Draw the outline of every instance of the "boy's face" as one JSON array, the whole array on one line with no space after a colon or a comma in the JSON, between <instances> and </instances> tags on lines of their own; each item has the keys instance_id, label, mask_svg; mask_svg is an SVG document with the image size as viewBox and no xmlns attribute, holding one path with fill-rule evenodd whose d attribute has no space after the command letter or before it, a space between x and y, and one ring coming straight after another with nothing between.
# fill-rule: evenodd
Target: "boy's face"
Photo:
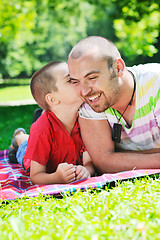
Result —
<instances>
[{"instance_id":1,"label":"boy's face","mask_svg":"<svg viewBox=\"0 0 160 240\"><path fill-rule=\"evenodd\" d=\"M78 95L74 89L72 84L69 78L69 74L68 65L65 63L61 63L63 64L59 64L56 69L56 87L59 89L55 92L54 93L55 97L64 105L73 105L78 107L78 109L83 102L82 99Z\"/></svg>"}]
</instances>

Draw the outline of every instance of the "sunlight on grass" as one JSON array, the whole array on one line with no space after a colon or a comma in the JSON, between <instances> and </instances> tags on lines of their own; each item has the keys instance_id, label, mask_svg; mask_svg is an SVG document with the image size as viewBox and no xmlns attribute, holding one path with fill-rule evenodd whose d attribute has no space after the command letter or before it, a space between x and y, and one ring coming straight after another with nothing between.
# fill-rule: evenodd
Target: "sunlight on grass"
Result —
<instances>
[{"instance_id":1,"label":"sunlight on grass","mask_svg":"<svg viewBox=\"0 0 160 240\"><path fill-rule=\"evenodd\" d=\"M44 239L48 240L55 239L89 239L93 240L108 239L113 239L117 240L122 239L137 239L141 240L150 239L159 239L160 235L159 231L160 225L160 190L160 179L144 178L135 182L129 181L123 182L112 189L108 189L100 191L96 191L92 192L88 191L83 192L79 191L71 196L58 199L51 197L44 197L40 195L39 197L19 200L9 202L9 204L1 204L0 219L0 233L1 239Z\"/></svg>"},{"instance_id":2,"label":"sunlight on grass","mask_svg":"<svg viewBox=\"0 0 160 240\"><path fill-rule=\"evenodd\" d=\"M7 87L0 89L0 102L19 100L33 99L33 98L30 91L30 86L28 85L26 86L21 86Z\"/></svg>"}]
</instances>

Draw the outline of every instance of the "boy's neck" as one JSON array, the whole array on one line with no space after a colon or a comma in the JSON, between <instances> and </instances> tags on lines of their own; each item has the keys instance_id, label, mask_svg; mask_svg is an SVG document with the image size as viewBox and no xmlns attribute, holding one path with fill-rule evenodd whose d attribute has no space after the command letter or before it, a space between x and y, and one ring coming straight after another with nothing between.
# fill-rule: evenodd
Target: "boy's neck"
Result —
<instances>
[{"instance_id":1,"label":"boy's neck","mask_svg":"<svg viewBox=\"0 0 160 240\"><path fill-rule=\"evenodd\" d=\"M62 123L66 129L69 133L70 135L71 133L73 128L76 122L78 114L78 108L73 107L67 108L67 107L62 109L58 109L56 112L56 109L52 110L51 110Z\"/></svg>"}]
</instances>

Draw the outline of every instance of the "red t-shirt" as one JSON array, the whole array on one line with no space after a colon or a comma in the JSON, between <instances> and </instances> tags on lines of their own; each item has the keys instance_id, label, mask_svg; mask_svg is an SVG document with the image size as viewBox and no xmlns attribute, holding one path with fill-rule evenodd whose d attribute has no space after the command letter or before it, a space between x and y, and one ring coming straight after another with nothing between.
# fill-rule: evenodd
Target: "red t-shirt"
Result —
<instances>
[{"instance_id":1,"label":"red t-shirt","mask_svg":"<svg viewBox=\"0 0 160 240\"><path fill-rule=\"evenodd\" d=\"M71 163L75 165L82 165L82 154L85 148L80 135L80 131L78 122L77 121L72 131L71 136L68 132L64 126L56 116L50 111L46 111L41 116L36 122L32 124L27 146L26 154L25 154L23 163L26 170L28 171L30 167L31 160L35 161L42 165L46 166L47 173L55 172L59 164L64 162Z\"/></svg>"}]
</instances>

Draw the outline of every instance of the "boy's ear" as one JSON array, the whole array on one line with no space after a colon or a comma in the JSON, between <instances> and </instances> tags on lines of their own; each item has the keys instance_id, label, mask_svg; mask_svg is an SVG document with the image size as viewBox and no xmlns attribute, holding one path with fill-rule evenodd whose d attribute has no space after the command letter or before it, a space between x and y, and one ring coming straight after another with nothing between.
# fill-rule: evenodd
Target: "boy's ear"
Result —
<instances>
[{"instance_id":1,"label":"boy's ear","mask_svg":"<svg viewBox=\"0 0 160 240\"><path fill-rule=\"evenodd\" d=\"M51 106L56 105L60 103L60 101L54 97L52 93L48 93L47 95L46 93L45 99L49 106L51 105L53 105Z\"/></svg>"},{"instance_id":2,"label":"boy's ear","mask_svg":"<svg viewBox=\"0 0 160 240\"><path fill-rule=\"evenodd\" d=\"M115 64L113 64L117 71L118 77L121 77L123 74L123 72L125 68L125 64L122 58L117 58L114 63Z\"/></svg>"}]
</instances>

